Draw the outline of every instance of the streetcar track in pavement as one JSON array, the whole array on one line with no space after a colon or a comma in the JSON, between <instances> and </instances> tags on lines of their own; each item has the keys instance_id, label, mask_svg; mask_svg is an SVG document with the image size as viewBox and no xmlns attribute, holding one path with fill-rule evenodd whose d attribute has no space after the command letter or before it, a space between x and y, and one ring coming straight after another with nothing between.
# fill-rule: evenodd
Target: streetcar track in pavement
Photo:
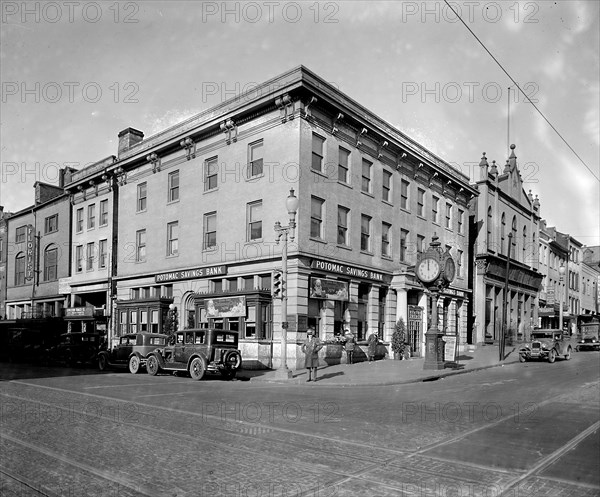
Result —
<instances>
[{"instance_id":1,"label":"streetcar track in pavement","mask_svg":"<svg viewBox=\"0 0 600 497\"><path fill-rule=\"evenodd\" d=\"M21 477L13 474L7 471L4 467L0 466L0 475L16 482L18 486L27 487L27 492L35 492L35 494L44 497L62 497L57 494L46 489L41 489L33 485L25 480ZM4 482L0 485L0 489L4 489ZM15 495L21 495L22 491L17 494L15 491Z\"/></svg>"}]
</instances>

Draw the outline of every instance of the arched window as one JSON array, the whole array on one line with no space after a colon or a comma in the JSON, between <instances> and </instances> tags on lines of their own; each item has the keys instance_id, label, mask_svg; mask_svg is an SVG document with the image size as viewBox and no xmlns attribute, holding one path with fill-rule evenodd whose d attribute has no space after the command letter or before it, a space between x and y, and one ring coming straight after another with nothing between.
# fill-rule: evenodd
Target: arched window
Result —
<instances>
[{"instance_id":1,"label":"arched window","mask_svg":"<svg viewBox=\"0 0 600 497\"><path fill-rule=\"evenodd\" d=\"M505 215L503 212L501 219L501 238L500 253L503 253L504 249L505 235L506 224Z\"/></svg>"},{"instance_id":2,"label":"arched window","mask_svg":"<svg viewBox=\"0 0 600 497\"><path fill-rule=\"evenodd\" d=\"M491 205L488 209L487 216L487 249L490 250L492 249L493 240L492 239L492 208Z\"/></svg>"},{"instance_id":3,"label":"arched window","mask_svg":"<svg viewBox=\"0 0 600 497\"><path fill-rule=\"evenodd\" d=\"M44 281L53 281L57 280L58 249L56 245L49 245L44 251Z\"/></svg>"},{"instance_id":4,"label":"arched window","mask_svg":"<svg viewBox=\"0 0 600 497\"><path fill-rule=\"evenodd\" d=\"M517 236L517 225L516 216L513 216L511 227L511 238L510 242L511 246L509 248L508 252L508 256L516 258L517 254L513 252L513 249L516 245L517 241L516 234Z\"/></svg>"},{"instance_id":5,"label":"arched window","mask_svg":"<svg viewBox=\"0 0 600 497\"><path fill-rule=\"evenodd\" d=\"M523 228L522 250L523 256L522 260L525 264L527 261L527 256L526 252L527 248L527 229L525 225ZM533 262L533 258L530 258L531 262Z\"/></svg>"},{"instance_id":6,"label":"arched window","mask_svg":"<svg viewBox=\"0 0 600 497\"><path fill-rule=\"evenodd\" d=\"M16 255L15 260L15 286L21 286L25 284L25 252L21 252Z\"/></svg>"}]
</instances>

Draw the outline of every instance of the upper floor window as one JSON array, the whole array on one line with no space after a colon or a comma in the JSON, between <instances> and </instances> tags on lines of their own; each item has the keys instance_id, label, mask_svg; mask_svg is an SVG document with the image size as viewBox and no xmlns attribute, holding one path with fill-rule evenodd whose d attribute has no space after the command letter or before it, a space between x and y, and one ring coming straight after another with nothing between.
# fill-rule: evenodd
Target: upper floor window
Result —
<instances>
[{"instance_id":1,"label":"upper floor window","mask_svg":"<svg viewBox=\"0 0 600 497\"><path fill-rule=\"evenodd\" d=\"M488 207L487 218L487 248L488 250L492 250L493 241L492 232L493 234L492 225L492 206Z\"/></svg>"},{"instance_id":2,"label":"upper floor window","mask_svg":"<svg viewBox=\"0 0 600 497\"><path fill-rule=\"evenodd\" d=\"M20 243L24 243L26 238L26 233L27 227L25 226L21 226L16 229L16 232L15 243L19 244Z\"/></svg>"},{"instance_id":3,"label":"upper floor window","mask_svg":"<svg viewBox=\"0 0 600 497\"><path fill-rule=\"evenodd\" d=\"M258 201L247 204L247 240L250 241L258 240L262 239L262 201Z\"/></svg>"},{"instance_id":4,"label":"upper floor window","mask_svg":"<svg viewBox=\"0 0 600 497\"><path fill-rule=\"evenodd\" d=\"M382 229L381 250L382 248L381 255L384 257L391 257L390 241L390 237L392 225L386 222L382 222Z\"/></svg>"},{"instance_id":5,"label":"upper floor window","mask_svg":"<svg viewBox=\"0 0 600 497\"><path fill-rule=\"evenodd\" d=\"M439 214L438 210L439 198L433 195L432 200L432 222L439 224Z\"/></svg>"},{"instance_id":6,"label":"upper floor window","mask_svg":"<svg viewBox=\"0 0 600 497\"><path fill-rule=\"evenodd\" d=\"M178 255L178 222L176 221L167 224L167 256L173 256Z\"/></svg>"},{"instance_id":7,"label":"upper floor window","mask_svg":"<svg viewBox=\"0 0 600 497\"><path fill-rule=\"evenodd\" d=\"M313 196L311 199L311 226L310 237L322 239L323 237L322 227L323 219L323 210L324 200Z\"/></svg>"},{"instance_id":8,"label":"upper floor window","mask_svg":"<svg viewBox=\"0 0 600 497\"><path fill-rule=\"evenodd\" d=\"M204 190L207 191L212 190L217 188L218 170L218 157L213 157L205 161L205 173Z\"/></svg>"},{"instance_id":9,"label":"upper floor window","mask_svg":"<svg viewBox=\"0 0 600 497\"><path fill-rule=\"evenodd\" d=\"M79 208L76 212L76 232L79 233L83 231L83 208Z\"/></svg>"},{"instance_id":10,"label":"upper floor window","mask_svg":"<svg viewBox=\"0 0 600 497\"><path fill-rule=\"evenodd\" d=\"M452 206L450 203L446 203L445 214L445 228L448 229L452 229Z\"/></svg>"},{"instance_id":11,"label":"upper floor window","mask_svg":"<svg viewBox=\"0 0 600 497\"><path fill-rule=\"evenodd\" d=\"M106 226L108 223L108 200L101 200L100 203L99 222L99 226Z\"/></svg>"},{"instance_id":12,"label":"upper floor window","mask_svg":"<svg viewBox=\"0 0 600 497\"><path fill-rule=\"evenodd\" d=\"M144 182L137 185L137 212L146 211L147 207L147 184L148 183Z\"/></svg>"},{"instance_id":13,"label":"upper floor window","mask_svg":"<svg viewBox=\"0 0 600 497\"><path fill-rule=\"evenodd\" d=\"M505 236L506 224L505 215L503 212L501 219L501 231L500 235L501 243L500 251L502 254L505 249L504 243L505 241Z\"/></svg>"},{"instance_id":14,"label":"upper floor window","mask_svg":"<svg viewBox=\"0 0 600 497\"><path fill-rule=\"evenodd\" d=\"M523 228L523 236L522 247L523 257L522 261L524 262L528 262L526 256L527 256L526 252L527 248L527 229L525 225ZM530 259L533 260L533 259L534 258Z\"/></svg>"},{"instance_id":15,"label":"upper floor window","mask_svg":"<svg viewBox=\"0 0 600 497\"><path fill-rule=\"evenodd\" d=\"M407 230L402 229L401 231L400 238L400 260L402 261L406 261L408 237L409 233Z\"/></svg>"},{"instance_id":16,"label":"upper floor window","mask_svg":"<svg viewBox=\"0 0 600 497\"><path fill-rule=\"evenodd\" d=\"M456 261L457 259L456 270L456 276L458 277L462 277L463 257L463 251L461 250L457 250L457 256Z\"/></svg>"},{"instance_id":17,"label":"upper floor window","mask_svg":"<svg viewBox=\"0 0 600 497\"><path fill-rule=\"evenodd\" d=\"M417 254L420 255L425 251L425 237L422 235L417 235Z\"/></svg>"},{"instance_id":18,"label":"upper floor window","mask_svg":"<svg viewBox=\"0 0 600 497\"><path fill-rule=\"evenodd\" d=\"M423 217L425 217L425 190L419 188L417 192L417 215Z\"/></svg>"},{"instance_id":19,"label":"upper floor window","mask_svg":"<svg viewBox=\"0 0 600 497\"><path fill-rule=\"evenodd\" d=\"M315 171L322 172L323 170L324 148L325 138L313 133L312 138L312 157L311 168Z\"/></svg>"},{"instance_id":20,"label":"upper floor window","mask_svg":"<svg viewBox=\"0 0 600 497\"><path fill-rule=\"evenodd\" d=\"M44 222L45 228L44 230L46 235L58 231L58 213L53 215L45 218L45 224Z\"/></svg>"},{"instance_id":21,"label":"upper floor window","mask_svg":"<svg viewBox=\"0 0 600 497\"><path fill-rule=\"evenodd\" d=\"M107 241L108 240L104 239L99 241L99 268L106 268L107 266L108 252L108 246Z\"/></svg>"},{"instance_id":22,"label":"upper floor window","mask_svg":"<svg viewBox=\"0 0 600 497\"><path fill-rule=\"evenodd\" d=\"M459 234L464 234L464 229L463 225L464 221L464 212L462 209L458 209L457 220L457 229Z\"/></svg>"},{"instance_id":23,"label":"upper floor window","mask_svg":"<svg viewBox=\"0 0 600 497\"><path fill-rule=\"evenodd\" d=\"M83 245L78 245L77 247L76 245L75 256L75 271L78 273L83 271Z\"/></svg>"},{"instance_id":24,"label":"upper floor window","mask_svg":"<svg viewBox=\"0 0 600 497\"><path fill-rule=\"evenodd\" d=\"M138 230L136 233L136 262L142 262L146 261L146 229L142 230Z\"/></svg>"},{"instance_id":25,"label":"upper floor window","mask_svg":"<svg viewBox=\"0 0 600 497\"><path fill-rule=\"evenodd\" d=\"M256 142L249 145L249 167L248 176L251 177L261 175L263 174L263 140L261 140Z\"/></svg>"},{"instance_id":26,"label":"upper floor window","mask_svg":"<svg viewBox=\"0 0 600 497\"><path fill-rule=\"evenodd\" d=\"M342 206L338 206L338 216L337 243L341 245L348 246L348 234L349 216L350 210L347 208Z\"/></svg>"},{"instance_id":27,"label":"upper floor window","mask_svg":"<svg viewBox=\"0 0 600 497\"><path fill-rule=\"evenodd\" d=\"M95 204L89 204L88 207L87 225L87 229L91 229L95 228L95 215L96 211L95 208Z\"/></svg>"},{"instance_id":28,"label":"upper floor window","mask_svg":"<svg viewBox=\"0 0 600 497\"><path fill-rule=\"evenodd\" d=\"M371 223L372 217L362 214L361 217L361 250L367 252L371 251Z\"/></svg>"},{"instance_id":29,"label":"upper floor window","mask_svg":"<svg viewBox=\"0 0 600 497\"><path fill-rule=\"evenodd\" d=\"M25 284L25 254L22 252L16 255L15 262L15 286L21 286Z\"/></svg>"},{"instance_id":30,"label":"upper floor window","mask_svg":"<svg viewBox=\"0 0 600 497\"><path fill-rule=\"evenodd\" d=\"M49 245L44 251L44 271L43 275L44 281L53 281L57 280L58 251L58 248L54 245Z\"/></svg>"},{"instance_id":31,"label":"upper floor window","mask_svg":"<svg viewBox=\"0 0 600 497\"><path fill-rule=\"evenodd\" d=\"M179 193L179 171L175 171L168 174L168 202L178 201L180 196Z\"/></svg>"},{"instance_id":32,"label":"upper floor window","mask_svg":"<svg viewBox=\"0 0 600 497\"><path fill-rule=\"evenodd\" d=\"M95 247L93 242L91 242L87 244L86 251L86 270L89 270L88 271L93 269L93 264L95 257L94 250L95 252Z\"/></svg>"},{"instance_id":33,"label":"upper floor window","mask_svg":"<svg viewBox=\"0 0 600 497\"><path fill-rule=\"evenodd\" d=\"M349 162L350 152L342 147L339 147L338 170L338 181L345 183L349 183Z\"/></svg>"},{"instance_id":34,"label":"upper floor window","mask_svg":"<svg viewBox=\"0 0 600 497\"><path fill-rule=\"evenodd\" d=\"M402 180L401 183L401 208L405 210L409 210L409 188L410 184L407 180Z\"/></svg>"},{"instance_id":35,"label":"upper floor window","mask_svg":"<svg viewBox=\"0 0 600 497\"><path fill-rule=\"evenodd\" d=\"M361 191L367 193L371 193L371 173L372 163L363 158L362 163L362 174Z\"/></svg>"},{"instance_id":36,"label":"upper floor window","mask_svg":"<svg viewBox=\"0 0 600 497\"><path fill-rule=\"evenodd\" d=\"M204 249L215 247L217 243L217 216L216 212L204 214Z\"/></svg>"},{"instance_id":37,"label":"upper floor window","mask_svg":"<svg viewBox=\"0 0 600 497\"><path fill-rule=\"evenodd\" d=\"M392 196L391 192L392 186L392 173L386 170L383 170L382 179L382 199L387 202L392 202Z\"/></svg>"}]
</instances>

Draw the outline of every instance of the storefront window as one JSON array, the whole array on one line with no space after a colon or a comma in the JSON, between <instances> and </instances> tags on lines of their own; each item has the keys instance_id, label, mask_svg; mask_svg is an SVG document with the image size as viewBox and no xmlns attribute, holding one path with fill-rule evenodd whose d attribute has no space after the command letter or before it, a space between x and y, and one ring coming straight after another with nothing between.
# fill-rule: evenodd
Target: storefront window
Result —
<instances>
[{"instance_id":1,"label":"storefront window","mask_svg":"<svg viewBox=\"0 0 600 497\"><path fill-rule=\"evenodd\" d=\"M140 312L140 331L143 332L147 332L148 330L148 312L143 310L141 311Z\"/></svg>"},{"instance_id":2,"label":"storefront window","mask_svg":"<svg viewBox=\"0 0 600 497\"><path fill-rule=\"evenodd\" d=\"M158 322L159 316L159 312L156 308L151 311L151 327L150 331L153 333L158 333L159 331L159 320Z\"/></svg>"},{"instance_id":3,"label":"storefront window","mask_svg":"<svg viewBox=\"0 0 600 497\"><path fill-rule=\"evenodd\" d=\"M128 330L132 333L137 333L137 310L131 310L130 313L130 330Z\"/></svg>"},{"instance_id":4,"label":"storefront window","mask_svg":"<svg viewBox=\"0 0 600 497\"><path fill-rule=\"evenodd\" d=\"M248 312L245 325L245 338L256 338L256 308L253 304L252 306L248 306Z\"/></svg>"}]
</instances>

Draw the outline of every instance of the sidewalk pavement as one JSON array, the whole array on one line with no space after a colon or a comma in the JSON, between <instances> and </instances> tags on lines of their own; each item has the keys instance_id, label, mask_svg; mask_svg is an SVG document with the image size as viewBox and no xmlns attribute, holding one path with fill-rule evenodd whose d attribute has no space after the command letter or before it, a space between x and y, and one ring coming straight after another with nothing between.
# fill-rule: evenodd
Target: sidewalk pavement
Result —
<instances>
[{"instance_id":1,"label":"sidewalk pavement","mask_svg":"<svg viewBox=\"0 0 600 497\"><path fill-rule=\"evenodd\" d=\"M504 361L499 360L498 346L490 345L482 345L471 351L464 351L459 355L456 367L447 367L441 370L423 370L424 358L414 358L407 360L400 360L384 359L373 362L361 362L350 365L340 364L319 367L316 384L342 387L349 386L361 386L394 385L432 381L451 375L462 374L512 363L519 362L518 346L507 347ZM292 370L292 379L277 379L277 370L242 370L238 372L237 379L255 382L268 382L292 384L305 384L308 378L307 369Z\"/></svg>"}]
</instances>

